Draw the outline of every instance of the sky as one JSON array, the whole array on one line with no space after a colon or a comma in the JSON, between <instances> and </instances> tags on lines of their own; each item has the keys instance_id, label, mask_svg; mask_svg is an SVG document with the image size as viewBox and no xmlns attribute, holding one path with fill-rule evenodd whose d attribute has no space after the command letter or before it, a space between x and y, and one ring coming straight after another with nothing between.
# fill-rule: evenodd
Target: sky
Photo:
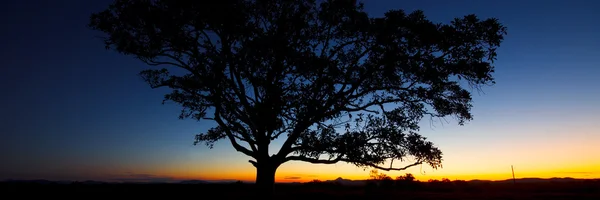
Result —
<instances>
[{"instance_id":1,"label":"sky","mask_svg":"<svg viewBox=\"0 0 600 200\"><path fill-rule=\"evenodd\" d=\"M1 46L0 97L0 179L101 180L173 181L190 179L254 181L255 168L248 162L249 158L235 151L227 141L218 142L213 149L193 144L194 135L210 128L213 123L177 119L180 108L174 103L161 104L163 95L167 90L152 89L136 74L147 67L135 59L105 49L100 39L101 33L86 28L90 13L104 10L110 2L106 0L87 1L69 0L46 1L10 0L1 2L0 18L3 29L0 33ZM497 85L482 88L484 93L474 93L474 120L461 127L455 122L423 121L420 133L436 144L444 153L443 168L434 170L424 165L397 172L384 172L393 177L412 172L418 180L449 178L465 180L478 179L511 179L511 164L517 178L532 177L548 178L553 177L600 178L600 120L598 116L600 97L600 41L599 2L586 0L507 0L503 1L479 0L435 0L401 1L370 0L365 2L365 9L371 16L381 16L388 9L423 10L430 20L444 23L472 12L482 18L495 17L508 28L508 34L499 50L495 76ZM287 162L278 169L276 179L281 182L335 179L339 177L350 179L368 179L369 170L342 163L327 165Z\"/></svg>"}]
</instances>

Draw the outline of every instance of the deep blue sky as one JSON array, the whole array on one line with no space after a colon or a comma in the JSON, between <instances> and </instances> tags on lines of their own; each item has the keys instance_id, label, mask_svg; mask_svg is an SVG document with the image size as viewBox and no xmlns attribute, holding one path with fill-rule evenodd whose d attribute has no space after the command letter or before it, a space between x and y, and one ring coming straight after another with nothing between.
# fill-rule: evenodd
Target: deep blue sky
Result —
<instances>
[{"instance_id":1,"label":"deep blue sky","mask_svg":"<svg viewBox=\"0 0 600 200\"><path fill-rule=\"evenodd\" d=\"M174 104L161 105L163 90L151 90L136 74L145 66L134 59L104 49L102 42L96 37L101 35L86 28L90 13L102 10L110 1L59 0L55 1L2 1L0 8L2 30L0 36L1 43L0 100L0 179L17 178L79 179L128 176L180 176L185 173L200 176L218 167L231 170L253 170L243 157L234 152L226 142L220 143L212 150L199 146L192 146L194 134L210 128L201 122L177 119L179 108ZM444 128L424 128L424 134L432 139L447 153L450 164L463 162L452 158L452 152L461 153L459 157L477 157L466 152L490 145L499 148L510 147L516 141L540 142L547 149L556 144L543 140L548 137L565 138L580 137L583 141L598 140L598 117L600 97L600 47L599 2L589 0L533 0L527 1L443 0L395 1L366 1L366 10L373 15L381 16L385 10L399 8L407 10L422 9L433 22L449 22L452 18L474 13L482 18L497 17L508 29L508 34L499 51L496 71L497 85L484 88L485 94L475 96L475 120L464 127L448 125ZM588 153L598 153L599 148L590 148ZM236 167L219 167L234 162ZM495 152L504 151L500 149L487 149ZM476 162L467 160L462 163Z\"/></svg>"}]
</instances>

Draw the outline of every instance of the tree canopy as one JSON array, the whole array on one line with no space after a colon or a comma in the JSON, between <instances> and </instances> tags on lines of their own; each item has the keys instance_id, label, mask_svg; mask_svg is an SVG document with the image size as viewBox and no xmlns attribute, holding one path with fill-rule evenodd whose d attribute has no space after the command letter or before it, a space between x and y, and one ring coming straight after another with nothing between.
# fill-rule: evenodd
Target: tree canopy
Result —
<instances>
[{"instance_id":1,"label":"tree canopy","mask_svg":"<svg viewBox=\"0 0 600 200\"><path fill-rule=\"evenodd\" d=\"M177 102L183 108L180 117L216 121L217 126L196 136L197 141L210 145L225 138L238 151L253 158L250 162L260 169L263 163L274 168L288 161L302 161L327 164L346 162L359 166L388 170L401 170L424 162L437 169L442 163L442 152L431 142L419 134L419 123L424 116L439 117L454 116L460 126L473 118L471 112L472 100L469 88L493 84L494 60L507 29L496 19L480 19L474 15L468 15L445 24L429 21L422 11L406 12L402 10L390 10L380 17L370 17L363 9L363 5L349 0L227 0L215 1L115 0L107 9L92 15L89 26L106 34L104 40L106 47L126 55L131 55L147 64L149 68L139 73L152 88L168 87L172 91L165 95L165 101ZM281 136L285 139L281 149L270 156L268 149L270 143ZM387 161L413 159L407 167L381 166Z\"/></svg>"}]
</instances>

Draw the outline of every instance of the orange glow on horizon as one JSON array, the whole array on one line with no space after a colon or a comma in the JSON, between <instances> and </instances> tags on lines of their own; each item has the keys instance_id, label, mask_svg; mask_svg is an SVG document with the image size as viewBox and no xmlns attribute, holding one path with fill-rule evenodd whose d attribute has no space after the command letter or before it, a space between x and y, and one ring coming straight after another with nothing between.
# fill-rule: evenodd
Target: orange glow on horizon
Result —
<instances>
[{"instance_id":1,"label":"orange glow on horizon","mask_svg":"<svg viewBox=\"0 0 600 200\"><path fill-rule=\"evenodd\" d=\"M409 173L413 174L418 181L447 178L453 180L503 180L512 179L511 166L513 164L516 178L560 178L567 177L583 179L595 179L600 178L600 160L597 156L600 151L600 146L595 145L600 137L588 128L578 136L566 137L557 134L566 130L557 129L545 133L544 137L531 136L521 137L516 142L507 136L500 139L490 139L465 131L461 137L440 135L431 138L444 152L443 168L434 170L425 165L412 167L404 171L379 171L393 178ZM112 172L104 174L123 174L127 172L135 172L141 174L150 174L162 177L168 177L174 180L238 180L250 182L254 182L256 172L254 167L248 162L248 157L242 155L230 148L228 145L217 151L200 151L196 148L191 148L185 158L177 162L161 162L140 166L135 163L125 167L93 171ZM352 180L364 180L369 178L369 169L362 169L346 163L341 163L329 165L300 162L287 162L279 167L276 174L276 182L306 182L314 180L333 180L339 177ZM505 132L493 132L497 129L490 128L489 134L500 135ZM395 168L408 163L394 163ZM445 143L439 142L445 139Z\"/></svg>"},{"instance_id":2,"label":"orange glow on horizon","mask_svg":"<svg viewBox=\"0 0 600 200\"><path fill-rule=\"evenodd\" d=\"M364 180L369 178L369 169L364 170L350 165L342 164L335 164L338 166L320 165L305 163L295 163L288 166L284 165L280 168L276 174L276 182L286 183L287 182L308 182L314 180L318 180L322 181L333 180L339 177L352 180ZM581 165L568 168L543 169L537 170L515 168L515 175L517 179L522 178L563 178L568 177L582 179L591 179L600 178L600 162L590 165ZM440 169L423 174L419 172L419 167L414 167L405 171L378 171L394 178L408 173L412 173L418 181L427 181L431 179L438 180L445 178L452 180L502 180L513 179L508 165L506 172L500 173L442 173L444 169ZM253 167L246 167L246 169L235 172L226 172L224 171L212 173L172 173L169 177L178 180L197 180L220 181L224 180L231 181L238 180L246 182L254 182L255 178L255 172ZM305 171L295 171L297 167L304 168L312 165L315 170L310 175Z\"/></svg>"}]
</instances>

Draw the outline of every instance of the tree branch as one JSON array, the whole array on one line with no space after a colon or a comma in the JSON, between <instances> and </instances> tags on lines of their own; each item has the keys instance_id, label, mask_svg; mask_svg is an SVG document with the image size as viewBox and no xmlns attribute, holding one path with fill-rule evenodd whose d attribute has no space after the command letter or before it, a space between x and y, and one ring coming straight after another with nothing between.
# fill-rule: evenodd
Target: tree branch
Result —
<instances>
[{"instance_id":1,"label":"tree branch","mask_svg":"<svg viewBox=\"0 0 600 200\"><path fill-rule=\"evenodd\" d=\"M256 141L252 139L246 129L238 122L232 120L226 119L224 120L228 121L226 122L232 125L236 128L237 128L239 134L242 135L241 137L235 134L232 135L242 141L246 141L250 147L253 152L257 152Z\"/></svg>"},{"instance_id":2,"label":"tree branch","mask_svg":"<svg viewBox=\"0 0 600 200\"><path fill-rule=\"evenodd\" d=\"M320 159L310 158L303 156L289 156L284 159L284 162L291 161L300 161L307 162L315 164L334 164L340 161L343 161L340 156L335 159L324 160Z\"/></svg>"},{"instance_id":3,"label":"tree branch","mask_svg":"<svg viewBox=\"0 0 600 200\"><path fill-rule=\"evenodd\" d=\"M224 127L223 130L224 130L232 145L236 151L242 152L243 153L251 157L256 157L255 152L251 151L248 149L238 144L233 134L229 128L225 128L228 126L222 121L220 114L220 110L221 108L217 106L215 110L215 121L220 125L218 126Z\"/></svg>"},{"instance_id":4,"label":"tree branch","mask_svg":"<svg viewBox=\"0 0 600 200\"><path fill-rule=\"evenodd\" d=\"M249 116L252 110L251 106L247 100L248 97L245 91L246 89L244 85L244 83L242 83L241 78L238 71L234 69L234 67L230 65L229 68L231 81L235 83L231 84L234 85L232 88L238 97L242 105L247 112L240 112L241 117L245 117L247 121L247 124L253 129L252 132L255 132L257 129L256 125L252 119L252 118L256 116ZM258 139L259 138L255 133L254 137Z\"/></svg>"},{"instance_id":5,"label":"tree branch","mask_svg":"<svg viewBox=\"0 0 600 200\"><path fill-rule=\"evenodd\" d=\"M407 170L405 169L424 163L421 161L417 161L417 162L404 166L405 167L395 168L391 167L391 166L387 168L383 167L374 164L370 164L362 163L365 165L378 169L388 171L396 171Z\"/></svg>"},{"instance_id":6,"label":"tree branch","mask_svg":"<svg viewBox=\"0 0 600 200\"><path fill-rule=\"evenodd\" d=\"M353 163L357 163L347 159L345 159L340 156L335 159L330 159L326 160L313 158L309 158L304 156L289 156L284 159L284 162L291 161L300 161L307 162L315 164L334 164L341 161L344 162ZM419 160L419 161L413 163L405 166L403 167L395 168L390 165L390 167L385 167L379 166L375 164L369 163L359 163L359 164L371 167L382 170L389 171L400 171L405 170L409 168L423 163L423 162Z\"/></svg>"}]
</instances>

